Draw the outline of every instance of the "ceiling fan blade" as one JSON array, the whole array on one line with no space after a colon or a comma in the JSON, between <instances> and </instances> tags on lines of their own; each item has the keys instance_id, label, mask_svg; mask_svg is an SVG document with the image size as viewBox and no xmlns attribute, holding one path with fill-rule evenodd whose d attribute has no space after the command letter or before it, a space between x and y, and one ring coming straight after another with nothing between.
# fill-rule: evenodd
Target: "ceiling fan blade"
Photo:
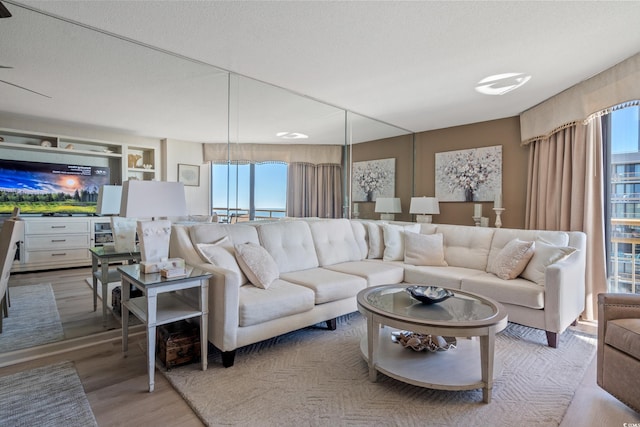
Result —
<instances>
[{"instance_id":1,"label":"ceiling fan blade","mask_svg":"<svg viewBox=\"0 0 640 427\"><path fill-rule=\"evenodd\" d=\"M52 97L33 90L26 88L22 86L17 85L4 80L0 80L1 83L3 83L22 89L33 93L51 99Z\"/></svg>"},{"instance_id":2,"label":"ceiling fan blade","mask_svg":"<svg viewBox=\"0 0 640 427\"><path fill-rule=\"evenodd\" d=\"M0 2L0 18L8 18L12 16L8 9Z\"/></svg>"},{"instance_id":3,"label":"ceiling fan blade","mask_svg":"<svg viewBox=\"0 0 640 427\"><path fill-rule=\"evenodd\" d=\"M14 68L10 66L6 66L0 65L0 68L5 69L12 69Z\"/></svg>"}]
</instances>

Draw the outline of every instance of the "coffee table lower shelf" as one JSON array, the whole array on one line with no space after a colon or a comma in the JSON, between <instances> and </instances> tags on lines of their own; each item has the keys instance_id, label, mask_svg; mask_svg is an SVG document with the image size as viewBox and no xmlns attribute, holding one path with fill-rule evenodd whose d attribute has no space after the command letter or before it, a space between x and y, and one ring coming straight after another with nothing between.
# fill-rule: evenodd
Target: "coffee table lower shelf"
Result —
<instances>
[{"instance_id":1,"label":"coffee table lower shelf","mask_svg":"<svg viewBox=\"0 0 640 427\"><path fill-rule=\"evenodd\" d=\"M480 389L486 386L482 380L480 353L480 344L478 339L457 338L457 347L446 351L430 352L426 351L416 352L392 341L390 332L398 330L388 327L382 327L380 331L380 336L378 349L376 349L377 371L397 380L417 386L434 389L449 390L463 390ZM503 365L496 354L494 361L493 379L501 375ZM367 336L361 340L360 348L365 361L368 361Z\"/></svg>"}]
</instances>

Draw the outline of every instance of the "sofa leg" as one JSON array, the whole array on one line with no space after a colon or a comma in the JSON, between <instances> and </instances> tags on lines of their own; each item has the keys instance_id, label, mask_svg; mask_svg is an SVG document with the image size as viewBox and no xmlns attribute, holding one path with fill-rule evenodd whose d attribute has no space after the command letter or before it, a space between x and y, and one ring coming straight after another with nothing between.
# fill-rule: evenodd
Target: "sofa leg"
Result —
<instances>
[{"instance_id":1,"label":"sofa leg","mask_svg":"<svg viewBox=\"0 0 640 427\"><path fill-rule=\"evenodd\" d=\"M558 333L551 332L549 331L545 331L546 333L548 344L549 347L556 348L558 347L558 337L559 339Z\"/></svg>"},{"instance_id":2,"label":"sofa leg","mask_svg":"<svg viewBox=\"0 0 640 427\"><path fill-rule=\"evenodd\" d=\"M337 326L337 320L338 319L334 318L326 321L327 329L332 330L336 330Z\"/></svg>"},{"instance_id":3,"label":"sofa leg","mask_svg":"<svg viewBox=\"0 0 640 427\"><path fill-rule=\"evenodd\" d=\"M236 353L236 350L231 350L233 351L221 352L222 356L222 359L223 367L227 368L233 366Z\"/></svg>"},{"instance_id":4,"label":"sofa leg","mask_svg":"<svg viewBox=\"0 0 640 427\"><path fill-rule=\"evenodd\" d=\"M571 326L575 326L574 327L578 325L578 319L575 319L571 324Z\"/></svg>"}]
</instances>

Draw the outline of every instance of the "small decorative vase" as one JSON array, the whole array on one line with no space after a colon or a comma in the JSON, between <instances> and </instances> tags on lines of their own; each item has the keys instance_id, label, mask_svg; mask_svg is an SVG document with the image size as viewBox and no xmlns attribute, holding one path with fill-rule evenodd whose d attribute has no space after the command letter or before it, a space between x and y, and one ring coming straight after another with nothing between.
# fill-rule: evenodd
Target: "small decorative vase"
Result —
<instances>
[{"instance_id":1,"label":"small decorative vase","mask_svg":"<svg viewBox=\"0 0 640 427\"><path fill-rule=\"evenodd\" d=\"M465 202L472 202L474 197L473 189L470 188L466 188L465 191Z\"/></svg>"},{"instance_id":2,"label":"small decorative vase","mask_svg":"<svg viewBox=\"0 0 640 427\"><path fill-rule=\"evenodd\" d=\"M366 193L366 201L368 202L372 202L373 200L373 191L369 191L367 192Z\"/></svg>"}]
</instances>

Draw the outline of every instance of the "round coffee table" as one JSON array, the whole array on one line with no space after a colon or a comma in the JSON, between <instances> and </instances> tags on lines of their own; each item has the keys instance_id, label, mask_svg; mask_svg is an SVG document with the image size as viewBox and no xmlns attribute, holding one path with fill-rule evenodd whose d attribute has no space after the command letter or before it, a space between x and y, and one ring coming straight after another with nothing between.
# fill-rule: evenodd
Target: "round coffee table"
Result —
<instances>
[{"instance_id":1,"label":"round coffee table","mask_svg":"<svg viewBox=\"0 0 640 427\"><path fill-rule=\"evenodd\" d=\"M507 314L503 306L498 302L475 293L449 288L455 295L442 302L430 305L421 303L410 296L404 289L410 284L377 286L365 289L357 294L358 309L367 319L367 335L362 341L361 350L368 363L370 381L376 381L378 372L407 383L428 388L451 390L483 389L483 402L490 403L494 376L494 356L495 334L507 327ZM395 330L406 330L421 334L458 337L456 348L437 352L416 352L392 341L391 334Z\"/></svg>"}]
</instances>

